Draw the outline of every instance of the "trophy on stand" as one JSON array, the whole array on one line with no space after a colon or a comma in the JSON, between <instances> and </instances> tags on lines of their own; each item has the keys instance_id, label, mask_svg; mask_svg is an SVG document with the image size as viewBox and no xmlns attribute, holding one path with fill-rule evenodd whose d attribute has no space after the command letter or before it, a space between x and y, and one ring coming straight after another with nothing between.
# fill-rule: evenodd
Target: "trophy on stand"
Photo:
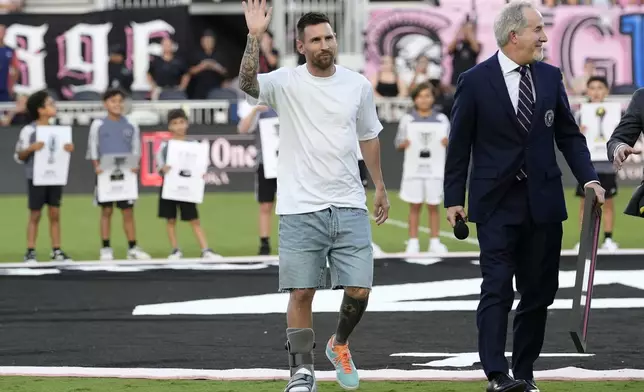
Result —
<instances>
[{"instance_id":1,"label":"trophy on stand","mask_svg":"<svg viewBox=\"0 0 644 392\"><path fill-rule=\"evenodd\" d=\"M597 142L605 141L603 125L603 120L606 114L606 111L604 107L598 107L596 111L596 115L598 118L598 134L595 139L596 143Z\"/></svg>"},{"instance_id":2,"label":"trophy on stand","mask_svg":"<svg viewBox=\"0 0 644 392\"><path fill-rule=\"evenodd\" d=\"M54 135L50 135L48 146L49 153L48 162L50 165L55 163L55 159L56 143L57 141L55 136Z\"/></svg>"},{"instance_id":3,"label":"trophy on stand","mask_svg":"<svg viewBox=\"0 0 644 392\"><path fill-rule=\"evenodd\" d=\"M124 179L124 174L122 170L121 171L121 167L125 162L125 157L115 157L114 160L115 169L113 170L111 175L110 178L111 181L123 181Z\"/></svg>"},{"instance_id":4,"label":"trophy on stand","mask_svg":"<svg viewBox=\"0 0 644 392\"><path fill-rule=\"evenodd\" d=\"M279 138L279 123L274 125L274 136L278 138ZM280 156L279 155L279 149L276 149L276 157Z\"/></svg>"},{"instance_id":5,"label":"trophy on stand","mask_svg":"<svg viewBox=\"0 0 644 392\"><path fill-rule=\"evenodd\" d=\"M422 158L430 158L431 154L429 147L429 144L431 140L431 135L430 133L422 132L421 134L421 138L423 146L423 147L420 152L419 157Z\"/></svg>"},{"instance_id":6,"label":"trophy on stand","mask_svg":"<svg viewBox=\"0 0 644 392\"><path fill-rule=\"evenodd\" d=\"M182 177L191 177L191 170L189 169L190 165L190 160L194 157L189 153L185 152L180 155L180 160L181 164L180 165L183 169L182 168L179 172L179 176Z\"/></svg>"}]
</instances>

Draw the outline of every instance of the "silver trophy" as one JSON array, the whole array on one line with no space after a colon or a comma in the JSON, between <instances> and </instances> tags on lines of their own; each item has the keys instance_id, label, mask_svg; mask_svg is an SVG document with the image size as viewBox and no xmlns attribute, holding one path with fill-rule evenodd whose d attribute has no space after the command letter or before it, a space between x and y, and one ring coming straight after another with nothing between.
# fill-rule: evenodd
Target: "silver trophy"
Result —
<instances>
[{"instance_id":1,"label":"silver trophy","mask_svg":"<svg viewBox=\"0 0 644 392\"><path fill-rule=\"evenodd\" d=\"M419 156L421 158L429 158L431 157L431 153L429 148L429 144L431 140L431 136L433 136L429 133L421 133L421 136L423 147L420 151Z\"/></svg>"},{"instance_id":2,"label":"silver trophy","mask_svg":"<svg viewBox=\"0 0 644 392\"><path fill-rule=\"evenodd\" d=\"M279 123L274 125L274 135L277 137L279 137ZM279 155L279 149L276 149L276 157L280 156Z\"/></svg>"},{"instance_id":3,"label":"silver trophy","mask_svg":"<svg viewBox=\"0 0 644 392\"><path fill-rule=\"evenodd\" d=\"M124 174L121 168L121 166L125 163L126 159L125 157L115 157L114 160L115 169L112 172L110 176L110 180L113 181L123 181L124 179Z\"/></svg>"},{"instance_id":4,"label":"silver trophy","mask_svg":"<svg viewBox=\"0 0 644 392\"><path fill-rule=\"evenodd\" d=\"M195 158L192 154L185 152L180 155L180 167L181 167L185 168L179 171L179 176L188 178L192 176L191 170L187 168L190 167L190 161L194 159Z\"/></svg>"},{"instance_id":5,"label":"silver trophy","mask_svg":"<svg viewBox=\"0 0 644 392\"><path fill-rule=\"evenodd\" d=\"M50 138L48 144L49 155L48 160L48 164L51 164L50 165L55 163L55 153L57 144L57 140L55 136L56 135L50 135Z\"/></svg>"}]
</instances>

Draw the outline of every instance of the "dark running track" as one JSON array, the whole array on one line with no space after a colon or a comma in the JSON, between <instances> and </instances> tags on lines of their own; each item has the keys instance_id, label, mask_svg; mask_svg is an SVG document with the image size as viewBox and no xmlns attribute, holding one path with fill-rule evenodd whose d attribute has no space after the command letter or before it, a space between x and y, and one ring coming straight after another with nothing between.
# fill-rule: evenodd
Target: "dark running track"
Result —
<instances>
[{"instance_id":1,"label":"dark running track","mask_svg":"<svg viewBox=\"0 0 644 392\"><path fill-rule=\"evenodd\" d=\"M111 271L60 270L53 274L29 276L34 270L13 270L14 276L0 268L0 366L53 366L183 368L190 369L285 368L285 319L282 313L260 314L271 305L283 310L282 296L254 299L243 305L236 303L197 304L194 309L218 314L154 316L132 314L135 306L276 293L277 267L256 264L253 269L241 270L229 264L229 269L213 270L211 265L203 269L198 266L170 269ZM473 310L452 310L476 302L479 285L473 279L479 278L478 267L468 259L449 259L427 266L389 259L376 261L376 285L370 306L376 309L389 306L389 311L368 311L351 340L355 361L361 369L477 369L475 314ZM560 356L543 356L538 363L538 370L554 369L572 366L601 370L631 368L644 369L639 332L644 324L644 290L628 285L636 278L644 288L644 263L641 257L629 256L612 257L602 256L599 262L594 301L599 305L601 299L629 298L630 308L621 308L619 300L609 301L606 309L593 309L590 331L590 357ZM543 354L574 354L575 350L568 334L569 309L552 309ZM317 336L317 369L330 370L321 350L335 327L337 301L319 296L315 304L330 311L315 314L314 320ZM421 301L412 306L442 306L443 311L404 311L396 309L411 301ZM426 298L432 286L446 280L453 280L435 296L454 296L450 298ZM562 260L563 274L573 269L573 259L565 256ZM572 290L562 283L558 299L570 299ZM410 283L428 283L425 287L391 286ZM399 296L394 304L387 304L390 295L386 290ZM391 355L421 352L425 357ZM465 290L455 295L449 291L457 288ZM426 301L442 301L438 305Z\"/></svg>"}]
</instances>

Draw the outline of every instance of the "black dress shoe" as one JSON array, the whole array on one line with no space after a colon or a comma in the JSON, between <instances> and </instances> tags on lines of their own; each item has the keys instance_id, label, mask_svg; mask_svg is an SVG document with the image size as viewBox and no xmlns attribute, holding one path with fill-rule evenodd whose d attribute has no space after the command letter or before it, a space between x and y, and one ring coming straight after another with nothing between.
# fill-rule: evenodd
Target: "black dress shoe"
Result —
<instances>
[{"instance_id":1,"label":"black dress shoe","mask_svg":"<svg viewBox=\"0 0 644 392\"><path fill-rule=\"evenodd\" d=\"M512 379L509 375L505 374L499 374L492 377L488 384L486 391L489 392L525 392L526 384L524 381Z\"/></svg>"},{"instance_id":2,"label":"black dress shoe","mask_svg":"<svg viewBox=\"0 0 644 392\"><path fill-rule=\"evenodd\" d=\"M533 378L529 380L521 380L524 381L526 385L525 390L525 392L540 392Z\"/></svg>"}]
</instances>

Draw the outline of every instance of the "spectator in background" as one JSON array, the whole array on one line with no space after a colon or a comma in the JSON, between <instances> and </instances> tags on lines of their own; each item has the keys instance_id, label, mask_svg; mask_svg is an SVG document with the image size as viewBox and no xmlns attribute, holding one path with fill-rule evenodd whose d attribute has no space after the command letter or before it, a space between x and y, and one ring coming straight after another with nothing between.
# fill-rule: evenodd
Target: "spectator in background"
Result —
<instances>
[{"instance_id":1,"label":"spectator in background","mask_svg":"<svg viewBox=\"0 0 644 392\"><path fill-rule=\"evenodd\" d=\"M0 121L0 125L4 126L15 125L26 125L30 123L31 119L28 113L26 104L27 102L27 95L18 95L16 99L16 107L5 114Z\"/></svg>"},{"instance_id":2,"label":"spectator in background","mask_svg":"<svg viewBox=\"0 0 644 392\"><path fill-rule=\"evenodd\" d=\"M273 47L273 35L270 31L266 31L263 35L260 45L259 64L259 69L258 73L267 73L273 71L277 69L279 65L279 54L278 50Z\"/></svg>"},{"instance_id":3,"label":"spectator in background","mask_svg":"<svg viewBox=\"0 0 644 392\"><path fill-rule=\"evenodd\" d=\"M207 29L201 38L201 52L197 54L195 65L190 70L190 74L194 81L193 99L207 99L210 92L215 89L221 88L224 81L228 74L227 70L219 61L222 57L216 50L216 37L213 31Z\"/></svg>"},{"instance_id":4,"label":"spectator in background","mask_svg":"<svg viewBox=\"0 0 644 392\"><path fill-rule=\"evenodd\" d=\"M476 34L476 26L474 22L469 20L469 15L467 20L459 30L456 36L448 46L448 52L452 57L452 73L451 84L456 87L459 75L476 65L478 56L481 51L481 44L477 41Z\"/></svg>"},{"instance_id":5,"label":"spectator in background","mask_svg":"<svg viewBox=\"0 0 644 392\"><path fill-rule=\"evenodd\" d=\"M579 76L574 78L571 83L571 87L575 95L583 95L586 93L587 85L589 79L596 74L596 70L593 63L590 59L586 59L584 65L583 73Z\"/></svg>"},{"instance_id":6,"label":"spectator in background","mask_svg":"<svg viewBox=\"0 0 644 392\"><path fill-rule=\"evenodd\" d=\"M148 72L148 80L151 86L151 99L186 99L187 97L185 92L190 81L190 76L188 68L184 60L175 55L174 43L170 38L166 37L161 41L162 51L161 57L154 57L150 64Z\"/></svg>"},{"instance_id":7,"label":"spectator in background","mask_svg":"<svg viewBox=\"0 0 644 392\"><path fill-rule=\"evenodd\" d=\"M24 1L22 0L0 0L0 14L7 14L11 13L20 12L22 9Z\"/></svg>"},{"instance_id":8,"label":"spectator in background","mask_svg":"<svg viewBox=\"0 0 644 392\"><path fill-rule=\"evenodd\" d=\"M402 76L404 82L407 86L407 91L412 91L419 85L423 83L427 83L431 79L430 70L430 60L426 55L422 54L416 58L415 67L413 72L409 72L403 75Z\"/></svg>"},{"instance_id":9,"label":"spectator in background","mask_svg":"<svg viewBox=\"0 0 644 392\"><path fill-rule=\"evenodd\" d=\"M130 69L125 64L125 49L120 45L117 44L110 47L108 69L109 87L115 89L120 89L130 94L133 81L133 75Z\"/></svg>"},{"instance_id":10,"label":"spectator in background","mask_svg":"<svg viewBox=\"0 0 644 392\"><path fill-rule=\"evenodd\" d=\"M5 25L0 24L0 102L8 102L12 101L13 90L13 86L18 77L17 58L13 49L5 45L4 40L6 29Z\"/></svg>"},{"instance_id":11,"label":"spectator in background","mask_svg":"<svg viewBox=\"0 0 644 392\"><path fill-rule=\"evenodd\" d=\"M381 63L378 72L370 78L376 97L402 97L407 96L407 86L398 75L396 71L393 57L385 55L381 57Z\"/></svg>"}]
</instances>

